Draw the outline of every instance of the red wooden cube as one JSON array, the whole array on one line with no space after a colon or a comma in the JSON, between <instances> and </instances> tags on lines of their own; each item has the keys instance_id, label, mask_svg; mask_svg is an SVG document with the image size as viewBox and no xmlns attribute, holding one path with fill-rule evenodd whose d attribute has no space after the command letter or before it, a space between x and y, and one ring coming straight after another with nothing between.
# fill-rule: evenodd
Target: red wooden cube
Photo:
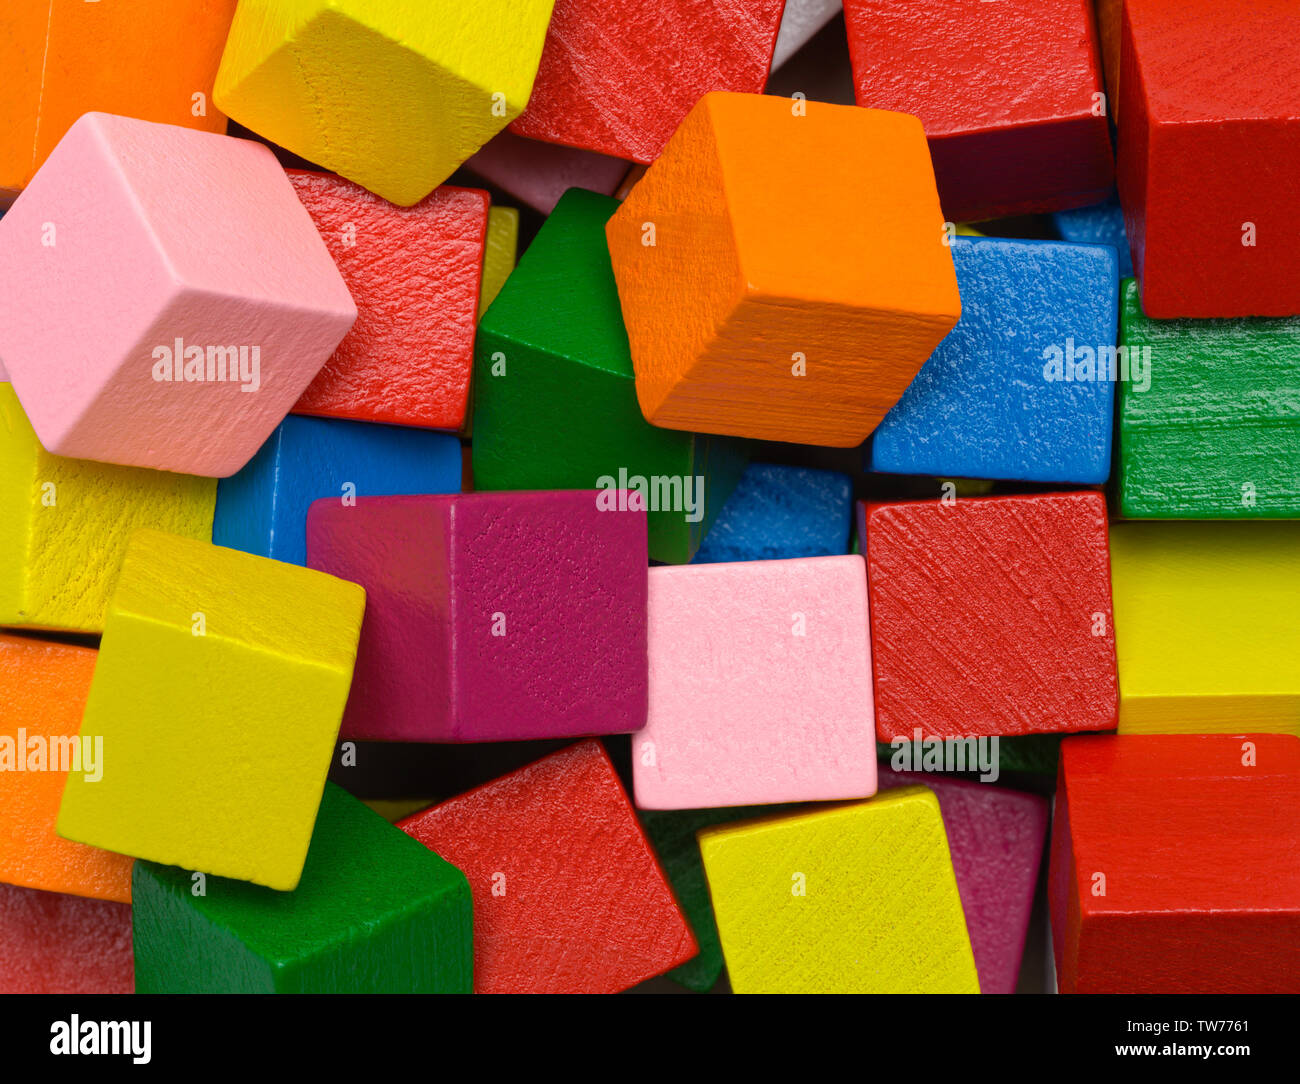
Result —
<instances>
[{"instance_id":1,"label":"red wooden cube","mask_svg":"<svg viewBox=\"0 0 1300 1084\"><path fill-rule=\"evenodd\" d=\"M0 994L131 994L134 990L131 905L124 903L83 898L0 883Z\"/></svg>"}]
</instances>

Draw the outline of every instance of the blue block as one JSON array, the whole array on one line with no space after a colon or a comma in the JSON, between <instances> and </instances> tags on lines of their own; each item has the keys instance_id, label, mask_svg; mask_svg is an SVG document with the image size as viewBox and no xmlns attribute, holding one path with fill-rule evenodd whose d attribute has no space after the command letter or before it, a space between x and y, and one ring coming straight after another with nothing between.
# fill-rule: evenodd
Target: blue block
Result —
<instances>
[{"instance_id":1,"label":"blue block","mask_svg":"<svg viewBox=\"0 0 1300 1084\"><path fill-rule=\"evenodd\" d=\"M765 464L750 464L721 510L691 563L711 563L837 555L848 553L852 500L852 483L848 476L831 471Z\"/></svg>"},{"instance_id":2,"label":"blue block","mask_svg":"<svg viewBox=\"0 0 1300 1084\"><path fill-rule=\"evenodd\" d=\"M461 446L455 435L413 428L291 415L282 422L252 460L239 473L219 481L213 531L213 543L297 565L306 564L306 515L313 500L334 497L451 493L460 492L462 471Z\"/></svg>"},{"instance_id":3,"label":"blue block","mask_svg":"<svg viewBox=\"0 0 1300 1084\"><path fill-rule=\"evenodd\" d=\"M1118 301L1117 257L1112 247L1058 242L958 237L952 245L962 306L962 316L873 434L868 451L869 470L891 473L1063 483L1094 484L1106 481L1110 465ZM1086 362L1092 360L1091 380Z\"/></svg>"},{"instance_id":4,"label":"blue block","mask_svg":"<svg viewBox=\"0 0 1300 1084\"><path fill-rule=\"evenodd\" d=\"M1119 275L1121 279L1134 276L1130 248L1126 233L1123 213L1118 197L1114 196L1109 200L1103 203L1068 211L1057 212L1052 215L1054 226L1062 240L1073 243L1107 244L1115 247L1119 260Z\"/></svg>"}]
</instances>

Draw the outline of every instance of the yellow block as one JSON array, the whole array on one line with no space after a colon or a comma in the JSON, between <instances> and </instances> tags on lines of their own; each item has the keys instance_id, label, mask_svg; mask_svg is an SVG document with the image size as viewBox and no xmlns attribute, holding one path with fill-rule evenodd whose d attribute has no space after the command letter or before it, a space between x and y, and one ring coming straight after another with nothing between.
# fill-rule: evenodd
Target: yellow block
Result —
<instances>
[{"instance_id":1,"label":"yellow block","mask_svg":"<svg viewBox=\"0 0 1300 1084\"><path fill-rule=\"evenodd\" d=\"M478 314L480 319L494 300L515 267L518 241L519 211L515 208L493 206L489 209Z\"/></svg>"},{"instance_id":2,"label":"yellow block","mask_svg":"<svg viewBox=\"0 0 1300 1084\"><path fill-rule=\"evenodd\" d=\"M904 787L869 800L801 814L704 829L697 833L732 989L738 993L979 992L978 980L937 798L925 787Z\"/></svg>"},{"instance_id":3,"label":"yellow block","mask_svg":"<svg viewBox=\"0 0 1300 1084\"><path fill-rule=\"evenodd\" d=\"M412 799L402 800L380 799L365 799L362 803L391 823L395 823L413 813L426 809L435 803L435 799Z\"/></svg>"},{"instance_id":4,"label":"yellow block","mask_svg":"<svg viewBox=\"0 0 1300 1084\"><path fill-rule=\"evenodd\" d=\"M278 144L365 187L396 204L407 206L419 202L525 108L531 92L555 0L278 0L240 0L215 84L214 101L227 115Z\"/></svg>"},{"instance_id":5,"label":"yellow block","mask_svg":"<svg viewBox=\"0 0 1300 1084\"><path fill-rule=\"evenodd\" d=\"M81 632L101 632L108 596L132 530L153 528L194 539L210 539L217 480L52 456L42 448L9 383L0 383L0 626L19 626Z\"/></svg>"},{"instance_id":6,"label":"yellow block","mask_svg":"<svg viewBox=\"0 0 1300 1084\"><path fill-rule=\"evenodd\" d=\"M82 736L103 737L103 778L93 784L72 773L64 792L56 830L63 838L166 864L289 890L298 884L349 689L364 606L363 588L316 571L147 530L132 536L110 606L81 730Z\"/></svg>"},{"instance_id":7,"label":"yellow block","mask_svg":"<svg viewBox=\"0 0 1300 1084\"><path fill-rule=\"evenodd\" d=\"M1252 522L1132 522L1113 525L1110 532L1114 616L1120 689L1119 732L1124 733L1211 733L1280 732L1300 735L1300 523Z\"/></svg>"}]
</instances>

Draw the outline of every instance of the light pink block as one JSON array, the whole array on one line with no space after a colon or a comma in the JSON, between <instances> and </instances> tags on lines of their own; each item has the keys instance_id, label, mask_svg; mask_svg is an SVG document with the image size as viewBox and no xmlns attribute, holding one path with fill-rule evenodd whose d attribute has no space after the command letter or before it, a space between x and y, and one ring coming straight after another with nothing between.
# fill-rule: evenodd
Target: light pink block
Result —
<instances>
[{"instance_id":1,"label":"light pink block","mask_svg":"<svg viewBox=\"0 0 1300 1084\"><path fill-rule=\"evenodd\" d=\"M251 458L301 395L356 319L356 307L311 219L270 150L256 142L100 113L88 113L72 126L0 223L0 354L21 404L46 450L64 456L210 476L233 475ZM224 347L244 348L233 380ZM180 340L183 365L179 382L170 362Z\"/></svg>"},{"instance_id":2,"label":"light pink block","mask_svg":"<svg viewBox=\"0 0 1300 1084\"><path fill-rule=\"evenodd\" d=\"M876 756L865 561L858 555L650 568L648 611L650 668L648 725L632 742L635 800L642 809L678 809L865 798L876 791Z\"/></svg>"},{"instance_id":3,"label":"light pink block","mask_svg":"<svg viewBox=\"0 0 1300 1084\"><path fill-rule=\"evenodd\" d=\"M572 186L607 195L614 193L631 167L630 162L594 152L533 140L502 131L465 163L466 168L534 209L549 215L562 195Z\"/></svg>"}]
</instances>

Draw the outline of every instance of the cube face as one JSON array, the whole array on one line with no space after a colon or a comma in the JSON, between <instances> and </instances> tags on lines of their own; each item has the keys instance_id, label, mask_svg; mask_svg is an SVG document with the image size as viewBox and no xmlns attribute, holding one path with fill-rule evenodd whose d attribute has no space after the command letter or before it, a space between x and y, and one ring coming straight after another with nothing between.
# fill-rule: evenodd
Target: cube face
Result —
<instances>
[{"instance_id":1,"label":"cube face","mask_svg":"<svg viewBox=\"0 0 1300 1084\"><path fill-rule=\"evenodd\" d=\"M684 0L635 0L615 11L594 0L557 0L528 108L511 126L519 135L578 147L644 163L654 162L678 125L702 95L712 91L763 92L782 15L782 0L732 0L703 6ZM648 34L629 38L624 32L629 25L642 26Z\"/></svg>"},{"instance_id":2,"label":"cube face","mask_svg":"<svg viewBox=\"0 0 1300 1084\"><path fill-rule=\"evenodd\" d=\"M909 786L864 803L700 831L699 840L732 989L738 993L978 993L980 989L938 804L932 792Z\"/></svg>"},{"instance_id":3,"label":"cube face","mask_svg":"<svg viewBox=\"0 0 1300 1084\"><path fill-rule=\"evenodd\" d=\"M1101 493L1080 493L959 499L954 502L912 502L859 506L859 538L865 537L870 585L877 732L882 742L919 733L934 738L1106 730L1116 726L1117 686L1105 501Z\"/></svg>"},{"instance_id":4,"label":"cube face","mask_svg":"<svg viewBox=\"0 0 1300 1084\"><path fill-rule=\"evenodd\" d=\"M923 132L915 118L892 113L750 95L709 94L692 110L664 152L610 220L606 232L633 357L641 411L655 426L835 446L858 445L897 399L961 312L956 280L946 245ZM847 221L833 209L850 200L863 212ZM783 195L795 184L808 196L792 205ZM820 165L815 181L805 174L809 161Z\"/></svg>"},{"instance_id":5,"label":"cube face","mask_svg":"<svg viewBox=\"0 0 1300 1084\"><path fill-rule=\"evenodd\" d=\"M507 130L499 133L466 162L465 168L504 191L522 203L545 215L550 214L567 190L577 188L609 196L613 196L629 170L628 161L579 149L517 136Z\"/></svg>"},{"instance_id":6,"label":"cube face","mask_svg":"<svg viewBox=\"0 0 1300 1084\"><path fill-rule=\"evenodd\" d=\"M0 884L0 994L129 994L134 992L132 930L132 908L126 904Z\"/></svg>"},{"instance_id":7,"label":"cube face","mask_svg":"<svg viewBox=\"0 0 1300 1084\"><path fill-rule=\"evenodd\" d=\"M358 306L358 320L293 409L298 413L455 430L465 421L489 202L485 191L442 187L412 208L400 208L339 177L290 170L290 180L324 240Z\"/></svg>"},{"instance_id":8,"label":"cube face","mask_svg":"<svg viewBox=\"0 0 1300 1084\"><path fill-rule=\"evenodd\" d=\"M1116 259L1111 250L1095 245L1071 245L1049 242L956 238L951 246L963 297L963 315L871 437L871 469L896 473L1087 484L1105 483L1110 469L1114 379L1110 373L1116 331Z\"/></svg>"},{"instance_id":9,"label":"cube face","mask_svg":"<svg viewBox=\"0 0 1300 1084\"><path fill-rule=\"evenodd\" d=\"M862 557L850 556L650 569L649 623L651 669L649 722L633 742L633 774L637 806L643 809L677 809L868 797L875 792L875 757L866 582Z\"/></svg>"},{"instance_id":10,"label":"cube face","mask_svg":"<svg viewBox=\"0 0 1300 1084\"><path fill-rule=\"evenodd\" d=\"M601 744L593 741L578 744L401 822L397 826L465 872L474 895L474 992L604 993L620 991L686 961L698 948Z\"/></svg>"},{"instance_id":11,"label":"cube face","mask_svg":"<svg viewBox=\"0 0 1300 1084\"><path fill-rule=\"evenodd\" d=\"M1086 207L1058 212L1052 215L1052 222L1061 239L1073 244L1105 244L1115 248L1119 263L1119 275L1121 280L1133 276L1131 250L1126 233L1123 208L1115 196L1105 202Z\"/></svg>"},{"instance_id":12,"label":"cube face","mask_svg":"<svg viewBox=\"0 0 1300 1084\"><path fill-rule=\"evenodd\" d=\"M517 208L503 207L491 207L488 212L482 272L480 283L480 294L477 315L479 320L494 301L515 267L517 257L519 226L519 212Z\"/></svg>"},{"instance_id":13,"label":"cube face","mask_svg":"<svg viewBox=\"0 0 1300 1084\"><path fill-rule=\"evenodd\" d=\"M1294 735L1238 734L1099 737L1063 741L1049 885L1053 939L1060 990L1069 993L1295 993L1300 987L1300 877L1288 856L1297 844L1296 802L1300 797L1300 742Z\"/></svg>"},{"instance_id":14,"label":"cube face","mask_svg":"<svg viewBox=\"0 0 1300 1084\"><path fill-rule=\"evenodd\" d=\"M300 886L292 894L214 877L203 896L194 896L188 871L141 862L136 878L136 984L140 993L469 993L472 985L472 898L464 875L331 783L323 796Z\"/></svg>"},{"instance_id":15,"label":"cube face","mask_svg":"<svg viewBox=\"0 0 1300 1084\"><path fill-rule=\"evenodd\" d=\"M845 13L858 105L913 114L921 119L929 136L940 197L949 220L966 221L1084 206L1104 200L1114 178L1092 5L1080 0L1011 0L992 7L980 0L846 0ZM936 33L963 44L959 49L933 50Z\"/></svg>"},{"instance_id":16,"label":"cube face","mask_svg":"<svg viewBox=\"0 0 1300 1084\"><path fill-rule=\"evenodd\" d=\"M1122 734L1167 733L1281 732L1300 735L1300 634L1294 617L1300 605L1300 525L1285 523L1118 523L1111 530L1111 562L1119 668L1119 729Z\"/></svg>"},{"instance_id":17,"label":"cube face","mask_svg":"<svg viewBox=\"0 0 1300 1084\"><path fill-rule=\"evenodd\" d=\"M362 589L321 574L154 532L137 532L128 548L112 601L80 733L102 739L109 759L100 781L69 775L56 828L62 837L136 857L289 890L297 885L349 687L364 603Z\"/></svg>"},{"instance_id":18,"label":"cube face","mask_svg":"<svg viewBox=\"0 0 1300 1084\"><path fill-rule=\"evenodd\" d=\"M1300 479L1278 465L1294 463L1300 456L1300 405L1291 394L1300 342L1300 319L1181 320L1157 321L1145 316L1136 280L1123 283L1121 339L1128 352L1131 373L1139 362L1146 379L1121 385L1120 393L1119 505L1129 518L1242 519L1300 517Z\"/></svg>"}]
</instances>

